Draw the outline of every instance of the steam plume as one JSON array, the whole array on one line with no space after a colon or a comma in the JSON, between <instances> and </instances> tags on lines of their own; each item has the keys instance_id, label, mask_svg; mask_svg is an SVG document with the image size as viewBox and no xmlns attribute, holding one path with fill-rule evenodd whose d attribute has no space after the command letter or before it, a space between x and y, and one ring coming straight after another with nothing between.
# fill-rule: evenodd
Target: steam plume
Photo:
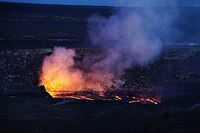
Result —
<instances>
[{"instance_id":1,"label":"steam plume","mask_svg":"<svg viewBox=\"0 0 200 133\"><path fill-rule=\"evenodd\" d=\"M94 64L95 69L98 69L111 72L117 74L117 75L123 73L123 71L133 65L137 65L144 66L154 61L154 60L160 53L162 49L163 40L170 37L172 31L175 32L174 23L177 16L176 12L167 10L161 10L158 8L122 8L109 18L106 18L98 14L91 16L88 21L88 27L89 31L88 31L91 41L94 46L99 46L103 48L108 49L107 54L105 59L98 63Z\"/></svg>"},{"instance_id":2,"label":"steam plume","mask_svg":"<svg viewBox=\"0 0 200 133\"><path fill-rule=\"evenodd\" d=\"M52 54L49 56L45 57L41 70L40 77L40 85L44 85L47 91L47 92L51 93L52 96L56 96L58 94L62 94L66 92L75 91L81 91L90 90L99 92L103 92L108 90L113 89L114 84L113 82L114 78L113 74L96 71L85 72L82 70L75 68L75 65L74 58L76 54L74 49L68 49L60 47L55 47Z\"/></svg>"},{"instance_id":3,"label":"steam plume","mask_svg":"<svg viewBox=\"0 0 200 133\"><path fill-rule=\"evenodd\" d=\"M82 72L79 70L74 68L74 63L75 51L72 49L68 49L57 47L56 46L52 55L48 56L45 58L43 63L41 72L42 72L40 77L41 85L46 85L45 88L52 92L61 91L79 91L83 88L84 82Z\"/></svg>"},{"instance_id":4,"label":"steam plume","mask_svg":"<svg viewBox=\"0 0 200 133\"><path fill-rule=\"evenodd\" d=\"M55 48L53 54L45 58L43 64L40 77L40 85L44 85L48 92L56 93L56 91L81 91L86 89L98 91L103 92L114 88L118 88L122 82L118 82L119 77L123 74L124 70L125 70L135 65L145 66L154 61L159 55L162 49L163 40L167 38L171 38L172 32L176 32L176 29L174 25L177 15L175 10L160 10L160 8L122 8L113 15L107 18L97 14L91 16L88 21L88 31L90 39L93 45L102 47L105 51L105 53L100 61L90 62L89 69L88 67L89 73L74 67L74 59L73 59L76 55L75 51L71 49L59 48ZM88 63L83 61L89 61L88 56L84 57L82 64L86 64Z\"/></svg>"}]
</instances>

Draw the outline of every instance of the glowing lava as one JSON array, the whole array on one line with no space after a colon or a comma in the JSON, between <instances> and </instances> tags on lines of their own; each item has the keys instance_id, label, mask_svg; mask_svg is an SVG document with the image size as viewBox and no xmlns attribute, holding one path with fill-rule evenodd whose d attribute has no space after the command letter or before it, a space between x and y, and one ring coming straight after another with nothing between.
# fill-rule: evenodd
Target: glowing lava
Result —
<instances>
[{"instance_id":1,"label":"glowing lava","mask_svg":"<svg viewBox=\"0 0 200 133\"><path fill-rule=\"evenodd\" d=\"M40 76L40 84L38 85L43 85L48 93L54 98L74 99L81 100L93 100L116 101L122 101L126 102L131 103L139 102L144 103L158 104L160 102L158 98L152 98L148 96L148 95L144 97L140 97L140 95L133 93L125 93L121 91L116 90L119 83L113 74L107 72L99 71L95 71L85 72L75 67L74 57L76 57L75 50L71 49L59 48L55 48L53 53L49 56L45 57L44 61L42 65Z\"/></svg>"},{"instance_id":2,"label":"glowing lava","mask_svg":"<svg viewBox=\"0 0 200 133\"><path fill-rule=\"evenodd\" d=\"M47 92L51 94L50 95L54 97L55 95L59 94L60 91L80 91L84 86L84 82L82 74L78 69L73 68L74 64L75 64L73 58L74 56L75 58L75 51L71 49L55 48L53 54L49 56L45 57L42 67L40 75L40 85L44 85Z\"/></svg>"}]
</instances>

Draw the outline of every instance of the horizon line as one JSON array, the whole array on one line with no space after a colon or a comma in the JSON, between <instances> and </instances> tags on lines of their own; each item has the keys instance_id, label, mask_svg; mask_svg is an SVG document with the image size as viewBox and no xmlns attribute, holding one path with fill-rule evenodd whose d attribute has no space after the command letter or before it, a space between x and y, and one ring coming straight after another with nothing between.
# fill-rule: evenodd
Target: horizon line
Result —
<instances>
[{"instance_id":1,"label":"horizon line","mask_svg":"<svg viewBox=\"0 0 200 133\"><path fill-rule=\"evenodd\" d=\"M146 6L148 5L142 6L119 6L115 5L117 6L111 5L100 5L84 4L71 4L55 3L50 3L42 2L44 3L38 2L24 2L8 1L0 0L0 3L9 3L13 4L11 3L16 4L27 4L42 5L53 5L57 6L55 5L60 6L84 6L99 7L107 7L122 8L141 7L153 7L151 8L155 7L159 7L163 8L161 7L165 8L163 7L174 8L189 7L199 8L200 7L199 5L193 6L189 5L191 6Z\"/></svg>"}]
</instances>

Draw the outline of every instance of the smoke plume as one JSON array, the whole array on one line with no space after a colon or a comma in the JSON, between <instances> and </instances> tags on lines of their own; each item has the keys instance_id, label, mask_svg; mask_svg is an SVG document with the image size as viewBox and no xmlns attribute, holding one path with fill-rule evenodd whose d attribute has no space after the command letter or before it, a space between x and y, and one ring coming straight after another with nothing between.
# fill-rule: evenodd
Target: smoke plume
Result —
<instances>
[{"instance_id":1,"label":"smoke plume","mask_svg":"<svg viewBox=\"0 0 200 133\"><path fill-rule=\"evenodd\" d=\"M158 57L161 52L164 39L171 37L171 33L176 31L176 28L174 28L175 19L177 15L175 11L165 10L160 10L160 8L122 8L113 15L107 18L104 17L98 14L95 14L89 18L88 23L88 31L91 41L94 46L99 46L107 50L106 58L101 61L101 62L94 64L93 68L111 72L117 74L117 75L123 73L124 70L132 66L136 65L145 66L154 61Z\"/></svg>"},{"instance_id":2,"label":"smoke plume","mask_svg":"<svg viewBox=\"0 0 200 133\"><path fill-rule=\"evenodd\" d=\"M65 92L83 91L88 90L100 92L105 92L105 91L113 89L114 83L114 75L110 73L106 73L97 71L84 72L84 71L75 67L74 57L76 56L75 50L73 49L68 49L60 47L55 47L52 54L48 56L46 56L43 62L40 75L40 85L44 85L46 89L52 96L56 96L58 94L62 94Z\"/></svg>"},{"instance_id":3,"label":"smoke plume","mask_svg":"<svg viewBox=\"0 0 200 133\"><path fill-rule=\"evenodd\" d=\"M72 49L68 49L57 47L56 46L52 55L45 57L42 67L41 71L40 80L41 81L40 84L42 85L46 85L45 88L52 92L61 91L79 91L83 88L84 82L83 76L81 71L77 69L74 68L74 58L76 55L74 50Z\"/></svg>"},{"instance_id":4,"label":"smoke plume","mask_svg":"<svg viewBox=\"0 0 200 133\"><path fill-rule=\"evenodd\" d=\"M117 11L111 16L107 18L98 14L95 14L90 17L88 21L88 31L90 40L92 45L100 47L104 50L101 60L96 60L93 62L89 62L91 57L89 56L85 56L82 62L82 65L87 66L88 71L84 71L75 67L74 57L76 56L75 50L71 49L59 48L55 48L53 54L45 58L43 64L40 77L40 85L44 85L48 92L55 93L59 91L81 91L87 89L102 92L116 88L121 88L119 87L122 82L118 80L125 70L133 66L138 65L143 67L153 62L159 55L161 53L163 42L166 38L173 38L173 36L176 31L175 25L175 21L178 15L175 10L171 10L169 9L165 10L158 8L122 8Z\"/></svg>"}]
</instances>

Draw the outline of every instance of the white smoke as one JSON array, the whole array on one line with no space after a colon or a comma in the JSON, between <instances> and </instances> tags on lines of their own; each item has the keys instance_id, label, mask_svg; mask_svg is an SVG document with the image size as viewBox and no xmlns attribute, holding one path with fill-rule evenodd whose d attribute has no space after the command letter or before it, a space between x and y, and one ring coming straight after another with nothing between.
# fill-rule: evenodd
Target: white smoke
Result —
<instances>
[{"instance_id":1,"label":"white smoke","mask_svg":"<svg viewBox=\"0 0 200 133\"><path fill-rule=\"evenodd\" d=\"M86 72L81 69L76 68L75 64L74 57L76 57L76 53L74 49L68 49L61 47L55 47L52 54L48 56L45 57L42 66L40 74L40 85L44 85L46 89L52 96L56 96L57 94L61 94L65 92L72 91L80 91L91 90L95 91L102 92L113 89L115 76L111 73L106 73L98 71L94 71Z\"/></svg>"},{"instance_id":2,"label":"white smoke","mask_svg":"<svg viewBox=\"0 0 200 133\"><path fill-rule=\"evenodd\" d=\"M171 37L172 32L175 32L176 30L175 26L174 26L177 15L176 10L160 10L160 8L122 8L113 15L107 18L104 17L98 14L95 14L90 17L88 21L88 29L89 36L91 41L94 46L99 46L107 50L106 58L99 62L93 65L93 68L114 73L118 75L119 74L123 73L124 70L131 67L131 66L136 65L145 66L152 62L158 57L161 52L164 39Z\"/></svg>"},{"instance_id":3,"label":"white smoke","mask_svg":"<svg viewBox=\"0 0 200 133\"><path fill-rule=\"evenodd\" d=\"M112 89L114 85L114 87L120 86L121 82L118 80L125 70L133 66L138 65L143 67L153 62L160 54L162 49L163 41L168 38L173 39L173 35L175 35L177 31L175 25L175 21L178 15L176 10L155 8L122 8L111 16L107 18L97 14L91 16L88 21L88 31L91 43L95 46L99 46L105 50L102 56L101 60L96 60L92 62L89 62L91 57L86 55L83 60L82 65L87 64L87 72L80 69L74 68L74 64L75 51L70 49L60 48L55 48L53 54L45 58L42 68L41 80L41 85L46 85L45 88L49 88L49 91L58 91L58 89L66 91L70 91L71 90L76 91L80 90L89 89L100 91L104 91Z\"/></svg>"}]
</instances>

